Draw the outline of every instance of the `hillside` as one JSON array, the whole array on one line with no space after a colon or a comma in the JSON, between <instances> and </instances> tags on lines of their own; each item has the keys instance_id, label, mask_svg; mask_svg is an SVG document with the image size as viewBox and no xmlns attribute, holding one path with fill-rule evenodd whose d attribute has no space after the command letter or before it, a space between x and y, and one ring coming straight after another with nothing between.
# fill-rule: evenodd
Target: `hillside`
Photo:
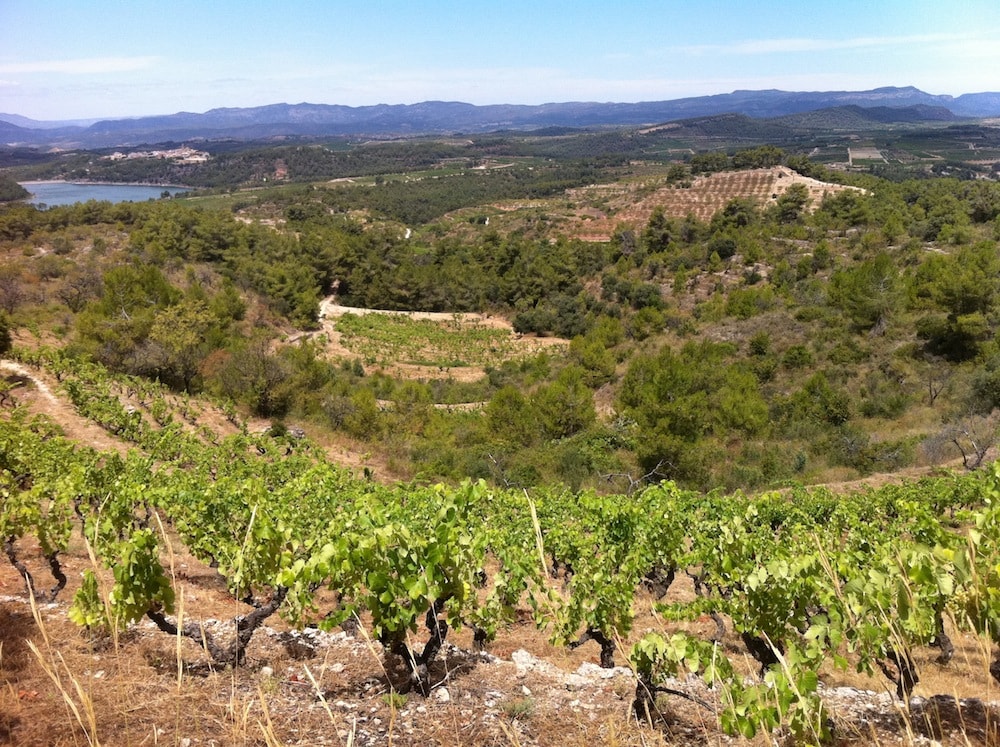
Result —
<instances>
[{"instance_id":1,"label":"hillside","mask_svg":"<svg viewBox=\"0 0 1000 747\"><path fill-rule=\"evenodd\" d=\"M234 624L255 610L226 590L233 570L205 562L224 548L194 542L215 521L197 508L199 529L177 515L171 499L157 508L171 587L180 603L177 613L198 629L194 642L179 634L165 635L150 618L109 636L96 627L84 635L66 619L80 609L78 578L97 573L105 593L125 577L97 565L115 545L111 539L71 534L58 549L59 568L71 579L59 600L30 605L14 566L0 566L4 644L0 672L9 685L2 693L4 738L21 745L63 745L82 739L108 745L135 744L148 736L188 744L238 745L258 741L282 745L418 743L461 744L690 744L694 742L756 745L764 741L724 735L714 723L728 707L724 696L694 676L660 679L668 695L658 701L650 723L636 717L632 705L642 687L635 664L610 668L598 665L592 644L564 648L533 627L529 603L522 601L483 652L477 652L471 631L456 627L431 671L433 685L426 697L412 689L373 631L376 619L361 610L355 622L336 631L297 624L295 606L255 632L245 660L236 668L221 667L196 641L227 639ZM986 676L980 640L948 628L956 652L949 666L927 648L914 648L913 659L922 676L905 708L886 689L885 680L826 667L818 694L836 745L883 744L992 744L996 737L995 684ZM117 469L107 451L162 443L155 433L181 423L185 439L206 439L200 448L226 447L219 437L237 432L207 403L189 403L125 380L109 391L98 372L54 362L60 382L49 377L43 356L28 364L3 363L18 380L12 396L30 412L47 414L70 438L88 441L106 454L109 469ZM668 584L666 598L644 584L636 594L634 618L615 642L621 653L663 631L711 640L716 623L704 614L690 579ZM149 419L146 431L110 433L111 421L93 434L94 398L108 397ZM569 558L544 503L554 499L561 512L571 508L557 496L536 492L546 545L554 558ZM288 485L258 505L233 537L247 549L251 529L297 490ZM30 566L40 589L44 559L31 534L7 542L11 557ZM581 583L588 562L581 556L556 588L569 600L607 593ZM192 459L191 440L173 457L160 450L163 470L146 474L144 489L158 491L171 459ZM11 427L19 421L8 408L0 433L0 464L11 464ZM735 658L743 655L743 640L734 630L724 635L720 650ZM299 470L308 445L275 438ZM265 440L238 459L264 466L272 458ZM690 622L671 622L659 605L692 606ZM233 465L213 460L212 475L235 490ZM892 493L867 493L860 500L899 507ZM102 494L96 506L111 521L113 503L124 496ZM588 550L621 532L619 516L609 537L589 535L582 541ZM542 619L557 624L557 596L549 596ZM406 510L417 512L421 493L406 485ZM777 522L784 499L759 504ZM309 514L311 501L302 495L293 512ZM90 506L76 487L77 511L85 515ZM497 493L487 497L494 510L509 498ZM753 667L745 662L739 677L753 681ZM314 604L331 605L331 594L319 593ZM340 500L354 487L339 478ZM240 573L250 572L257 560L248 555ZM821 494L799 494L799 501L824 500ZM74 718L51 718L66 705ZM32 473L37 486L50 485L40 472ZM858 497L839 496L835 503L845 506ZM70 453L61 452L61 465L70 467ZM319 485L310 474L310 493ZM615 591L611 604L624 604ZM451 499L432 490L435 500ZM598 516L605 521L611 503Z\"/></svg>"},{"instance_id":2,"label":"hillside","mask_svg":"<svg viewBox=\"0 0 1000 747\"><path fill-rule=\"evenodd\" d=\"M905 107L890 107L886 106L868 107L850 105L840 107L819 109L808 112L776 118L770 121L795 129L813 129L827 132L843 130L858 131L881 129L887 124L904 124L935 122L953 122L959 119L952 111L942 106L917 105Z\"/></svg>"},{"instance_id":3,"label":"hillside","mask_svg":"<svg viewBox=\"0 0 1000 747\"><path fill-rule=\"evenodd\" d=\"M781 166L782 152L767 145L733 154L700 153L685 164L636 163L599 169L516 157L370 177L134 205L63 208L42 213L14 206L5 213L5 298L12 325L125 373L158 379L182 392L231 398L257 418L299 422L368 453L393 476L457 479L469 474L532 486L552 479L609 490L606 475L648 475L663 460L674 465L665 475L694 487L758 488L796 481L830 482L970 456L967 442L946 437L955 429L989 424L996 284L979 284L970 308L951 289L977 286L962 267L977 267L990 278L992 225L997 216L995 186L984 182L834 183L822 168L793 157ZM635 388L645 373L677 367L688 375L692 404L705 389L731 389L753 406L741 412L705 411L692 430L644 403L658 385ZM401 322L320 319L321 299L335 295L341 306L436 314L437 318ZM761 455L776 438L784 444L780 459ZM473 314L487 324L464 326L459 315ZM569 186L584 176L606 176L588 186Z\"/></svg>"},{"instance_id":4,"label":"hillside","mask_svg":"<svg viewBox=\"0 0 1000 747\"><path fill-rule=\"evenodd\" d=\"M19 203L0 206L0 529L9 563L1 568L0 739L13 744L476 744L913 744L996 744L998 610L992 600L1000 557L1000 479L990 466L1000 442L1000 231L1000 185L984 179L929 178L894 181L829 169L772 145L601 161L566 156L604 143L669 145L671 129L645 133L426 140L323 153L346 177L222 190L142 203L87 203L41 210ZM257 150L245 165L307 169L318 149Z\"/></svg>"},{"instance_id":5,"label":"hillside","mask_svg":"<svg viewBox=\"0 0 1000 747\"><path fill-rule=\"evenodd\" d=\"M683 219L690 215L701 221L708 221L734 199L749 199L762 208L772 205L793 185L803 185L807 191L810 209L815 210L826 196L832 197L845 190L855 190L859 188L825 182L798 174L785 166L734 172L723 172L696 177L689 185L665 185L651 191L640 183L629 185L602 185L570 190L567 195L582 202L600 202L610 209L603 215L587 214L565 228L580 238L595 241L609 241L618 225L623 223L633 226L645 226L656 207L672 218Z\"/></svg>"}]
</instances>

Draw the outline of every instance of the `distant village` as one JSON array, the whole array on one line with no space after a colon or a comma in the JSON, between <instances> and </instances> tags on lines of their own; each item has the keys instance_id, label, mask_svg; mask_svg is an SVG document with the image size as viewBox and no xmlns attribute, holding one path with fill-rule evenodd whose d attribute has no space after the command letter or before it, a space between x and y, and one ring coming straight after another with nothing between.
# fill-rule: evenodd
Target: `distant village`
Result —
<instances>
[{"instance_id":1,"label":"distant village","mask_svg":"<svg viewBox=\"0 0 1000 747\"><path fill-rule=\"evenodd\" d=\"M187 146L166 150L136 151L128 153L117 151L108 156L103 156L104 160L118 161L151 158L167 160L171 160L181 164L188 164L205 163L211 158L207 152L198 151Z\"/></svg>"}]
</instances>

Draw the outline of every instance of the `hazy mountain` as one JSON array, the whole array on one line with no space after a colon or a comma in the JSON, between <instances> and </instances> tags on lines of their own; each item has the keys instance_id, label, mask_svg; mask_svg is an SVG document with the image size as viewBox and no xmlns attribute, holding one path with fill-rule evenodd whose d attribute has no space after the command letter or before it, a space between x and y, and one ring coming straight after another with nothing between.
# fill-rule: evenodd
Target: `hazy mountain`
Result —
<instances>
[{"instance_id":1,"label":"hazy mountain","mask_svg":"<svg viewBox=\"0 0 1000 747\"><path fill-rule=\"evenodd\" d=\"M76 120L50 121L35 120L30 118L15 114L0 113L0 121L5 122L29 129L57 129L69 127L87 127L101 119L99 118L82 119Z\"/></svg>"},{"instance_id":2,"label":"hazy mountain","mask_svg":"<svg viewBox=\"0 0 1000 747\"><path fill-rule=\"evenodd\" d=\"M817 112L798 126L820 127L824 116L835 122L857 121L880 122L946 120L955 116L970 117L1000 116L1000 93L965 94L958 97L931 95L912 87L892 87L859 92L789 92L777 90L752 91L652 102L624 103L573 102L536 105L500 105L478 106L465 103L433 101L410 105L382 105L357 107L303 103L244 108L221 108L202 113L183 112L169 115L98 121L87 126L66 122L34 122L18 115L0 115L0 141L8 143L89 147L116 147L168 141L227 138L247 140L302 136L395 136L452 132L478 132L549 127L637 126L725 114L736 114L755 119L770 119ZM842 107L855 107L849 115ZM795 127L792 120L780 124Z\"/></svg>"},{"instance_id":3,"label":"hazy mountain","mask_svg":"<svg viewBox=\"0 0 1000 747\"><path fill-rule=\"evenodd\" d=\"M34 132L25 128L16 125L0 119L0 140L7 142L16 142L23 141L34 136Z\"/></svg>"},{"instance_id":4,"label":"hazy mountain","mask_svg":"<svg viewBox=\"0 0 1000 747\"><path fill-rule=\"evenodd\" d=\"M1000 93L986 93L964 94L956 98L953 102L944 104L957 115L968 117L984 117L997 116L1000 111Z\"/></svg>"}]
</instances>

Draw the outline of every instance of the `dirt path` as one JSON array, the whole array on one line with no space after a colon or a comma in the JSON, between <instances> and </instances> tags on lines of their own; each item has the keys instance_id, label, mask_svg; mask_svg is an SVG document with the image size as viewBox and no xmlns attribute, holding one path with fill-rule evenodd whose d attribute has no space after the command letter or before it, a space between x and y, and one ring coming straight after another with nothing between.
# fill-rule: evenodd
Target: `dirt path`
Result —
<instances>
[{"instance_id":1,"label":"dirt path","mask_svg":"<svg viewBox=\"0 0 1000 747\"><path fill-rule=\"evenodd\" d=\"M41 396L53 406L58 408L62 405L52 392L47 383L34 374L21 364L15 361L5 360L0 360L0 370L6 371L23 378L31 381L37 389Z\"/></svg>"},{"instance_id":2,"label":"dirt path","mask_svg":"<svg viewBox=\"0 0 1000 747\"><path fill-rule=\"evenodd\" d=\"M60 427L66 438L102 451L113 450L123 455L135 446L114 437L97 424L78 414L71 402L59 392L56 382L46 375L12 360L0 359L0 376L19 384L11 392L15 402L33 413L46 416ZM360 471L368 468L380 479L390 482L404 477L390 469L388 463L378 456L369 454L370 447L352 442L348 439L323 436L318 441L332 463L348 469ZM215 407L206 407L197 418L197 423L223 436L230 435L238 431ZM252 418L245 422L250 432L261 433L271 425L267 420Z\"/></svg>"},{"instance_id":3,"label":"dirt path","mask_svg":"<svg viewBox=\"0 0 1000 747\"><path fill-rule=\"evenodd\" d=\"M92 446L99 450L114 450L123 454L127 452L129 445L109 435L104 429L78 414L74 406L64 397L54 392L55 382L45 375L37 372L15 361L3 359L0 362L0 373L9 378L14 377L31 385L16 387L12 392L14 399L33 413L45 415L61 427L66 437L74 441Z\"/></svg>"}]
</instances>

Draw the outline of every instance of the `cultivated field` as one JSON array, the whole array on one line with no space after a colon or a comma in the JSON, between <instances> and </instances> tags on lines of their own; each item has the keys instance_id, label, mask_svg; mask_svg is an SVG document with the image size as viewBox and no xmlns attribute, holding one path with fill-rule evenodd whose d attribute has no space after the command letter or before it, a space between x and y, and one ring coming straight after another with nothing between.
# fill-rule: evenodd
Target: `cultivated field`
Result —
<instances>
[{"instance_id":1,"label":"cultivated field","mask_svg":"<svg viewBox=\"0 0 1000 747\"><path fill-rule=\"evenodd\" d=\"M165 635L145 620L111 636L85 632L67 619L67 610L84 571L95 570L105 590L112 582L112 572L98 565L78 531L60 558L70 583L55 602L30 603L20 574L9 564L0 565L0 674L9 685L0 691L0 745L167 745L231 747L295 745L616 745L742 745L761 747L774 743L769 736L731 737L721 734L716 721L724 706L718 688L710 689L697 677L672 679L673 694L660 698L654 725L637 718L632 707L638 681L632 667L600 668L594 642L576 648L553 645L549 635L532 624L531 610L523 605L484 652L476 652L470 629L455 628L433 669L434 685L428 697L392 689L399 676L371 634L373 622L368 613L343 630L298 629L274 618L254 636L244 667L216 666L192 639ZM995 707L996 687L988 673L989 645L948 625L957 650L950 666L937 662L937 653L924 647L914 652L922 679L908 708L894 697L886 679L826 667L820 691L840 747L871 745L995 745L999 736ZM177 592L179 616L204 621L208 633L225 638L249 608L232 597L220 572L197 558L169 525L156 523L169 557L170 582ZM86 436L55 379L31 369L15 396L29 410L50 414L73 438ZM632 600L635 616L632 632L618 643L620 665L628 648L646 633L683 631L707 640L715 627L708 615L688 622L669 622L653 609L657 597L640 588ZM733 658L742 677L754 677L755 663L738 658L743 644L730 628L720 649ZM663 602L687 604L696 598L691 580L684 576L671 586ZM18 543L22 559L41 575L45 563L40 547L27 537ZM573 586L565 579L550 582L558 598ZM6 370L23 376L21 366L7 365ZM105 432L108 447L116 440Z\"/></svg>"},{"instance_id":2,"label":"cultivated field","mask_svg":"<svg viewBox=\"0 0 1000 747\"><path fill-rule=\"evenodd\" d=\"M323 340L326 354L334 359L358 360L368 369L376 369L406 379L431 379L446 376L458 381L475 381L485 375L485 369L508 361L532 356L544 350L563 348L569 343L565 340L515 334L509 321L500 317L477 314L391 311L340 306L331 296L322 302L320 308L321 331L313 336Z\"/></svg>"},{"instance_id":3,"label":"cultivated field","mask_svg":"<svg viewBox=\"0 0 1000 747\"><path fill-rule=\"evenodd\" d=\"M691 215L705 222L734 198L747 198L755 200L764 207L773 202L794 184L804 184L808 189L812 208L816 207L824 196L855 188L823 182L800 175L784 166L774 168L724 172L696 178L690 187L664 186L653 187L641 183L592 186L570 191L570 195L582 203L602 203L607 206L603 212L581 211L570 221L569 231L581 238L594 241L607 241L621 223L638 229L647 222L655 208L662 207L668 216L678 218Z\"/></svg>"}]
</instances>

